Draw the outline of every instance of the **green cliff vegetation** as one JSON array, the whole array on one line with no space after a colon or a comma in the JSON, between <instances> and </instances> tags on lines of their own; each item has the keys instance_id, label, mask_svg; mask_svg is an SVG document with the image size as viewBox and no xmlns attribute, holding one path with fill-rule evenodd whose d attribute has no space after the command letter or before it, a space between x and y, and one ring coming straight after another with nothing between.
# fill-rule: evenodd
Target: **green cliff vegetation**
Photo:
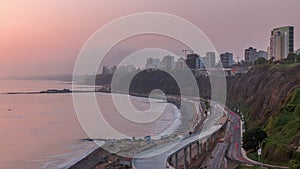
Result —
<instances>
[{"instance_id":1,"label":"green cliff vegetation","mask_svg":"<svg viewBox=\"0 0 300 169\"><path fill-rule=\"evenodd\" d=\"M259 64L251 68L247 73L240 76L230 77L227 78L227 100L226 105L233 110L242 112L244 116L247 131L258 128L267 133L267 138L262 140L262 161L267 163L284 165L288 165L292 168L300 168L300 93L300 63L294 63L295 57L291 56L283 63L260 65ZM127 90L126 79L133 79L128 85L131 93L139 93L148 94L154 89L160 89L168 94L184 94L193 96L196 92L195 87L191 87L192 81L183 77L185 73L180 70L172 70L174 75L183 83L184 88L180 89L174 78L163 71L155 70L145 70L140 72L132 78L133 75L127 75L122 78L118 84L120 84L118 88L121 92L125 86ZM211 85L208 77L204 76L195 78L199 89L199 93L202 98L209 99L211 94ZM257 144L250 145L249 154L253 159L257 158ZM95 84L100 84L101 78L97 76ZM298 62L300 59L296 58Z\"/></svg>"},{"instance_id":2,"label":"green cliff vegetation","mask_svg":"<svg viewBox=\"0 0 300 169\"><path fill-rule=\"evenodd\" d=\"M263 130L267 132L268 137L262 142L262 162L267 163L282 165L288 166L293 169L300 169L300 106L300 88L298 88L288 96L285 101L280 107L278 111L274 113L263 128ZM249 141L247 146L252 148L247 149L250 150L248 156L254 160L258 160L257 151L258 147L257 141L254 141L252 147ZM245 133L244 138L244 144L246 144L246 141L249 137L253 131L258 129L250 129ZM250 126L254 126L255 122L248 121Z\"/></svg>"},{"instance_id":3,"label":"green cliff vegetation","mask_svg":"<svg viewBox=\"0 0 300 169\"><path fill-rule=\"evenodd\" d=\"M265 160L275 163L284 163L288 162L294 165L295 161L300 161L300 151L299 153L300 145L300 141L299 143L300 137L300 87L291 93L280 108L276 115L272 116L265 127L265 129L271 137L267 138L265 144L263 153L263 157L268 158ZM300 167L300 165L297 166Z\"/></svg>"},{"instance_id":4,"label":"green cliff vegetation","mask_svg":"<svg viewBox=\"0 0 300 169\"><path fill-rule=\"evenodd\" d=\"M267 139L267 134L263 130L259 128L255 128L255 129L248 130L248 131L244 133L243 138L243 147L246 151L250 151L255 152L260 148L259 145L266 137Z\"/></svg>"},{"instance_id":5,"label":"green cliff vegetation","mask_svg":"<svg viewBox=\"0 0 300 169\"><path fill-rule=\"evenodd\" d=\"M255 66L246 74L240 77L236 77L227 80L228 93L227 104L232 110L237 109L243 112L247 131L250 131L256 128L260 128L267 133L267 138L262 141L262 162L287 166L291 168L300 168L300 72L300 63L289 63L286 64L259 65ZM257 161L257 151L249 149L248 156Z\"/></svg>"}]
</instances>

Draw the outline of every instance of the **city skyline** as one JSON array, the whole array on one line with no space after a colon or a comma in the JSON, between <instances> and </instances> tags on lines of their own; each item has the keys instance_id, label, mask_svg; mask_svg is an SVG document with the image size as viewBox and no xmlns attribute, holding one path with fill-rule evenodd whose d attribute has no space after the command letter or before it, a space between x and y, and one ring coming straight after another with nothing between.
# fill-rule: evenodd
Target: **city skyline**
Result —
<instances>
[{"instance_id":1,"label":"city skyline","mask_svg":"<svg viewBox=\"0 0 300 169\"><path fill-rule=\"evenodd\" d=\"M233 53L236 59L244 57L244 49L253 46L259 50L266 50L269 45L270 31L274 28L287 25L291 25L295 27L295 51L300 47L300 39L298 34L300 25L297 21L300 15L296 12L300 2L296 0L280 1L269 0L261 1L258 0L249 2L236 0L222 2L214 0L212 1L193 1L189 3L178 1L174 3L157 1L145 2L134 1L128 2L129 1L120 2L103 0L103 1L88 3L77 1L71 2L47 2L29 1L23 2L1 1L0 10L1 21L0 32L0 43L2 44L0 48L0 65L1 69L0 77L7 76L17 76L54 74L65 73L71 73L81 48L90 36L97 30L109 22L122 16L139 12L147 12L151 11L169 13L187 19L201 29L210 39L217 49L218 53L229 51ZM114 59L120 57L118 54L126 55L136 50L137 43L133 43L125 48L122 48L107 60L107 64L112 66ZM174 49L177 55L181 54L182 48ZM276 11L286 11L282 14ZM161 46L164 47L164 44L156 44ZM255 7L255 13L252 11Z\"/></svg>"}]
</instances>

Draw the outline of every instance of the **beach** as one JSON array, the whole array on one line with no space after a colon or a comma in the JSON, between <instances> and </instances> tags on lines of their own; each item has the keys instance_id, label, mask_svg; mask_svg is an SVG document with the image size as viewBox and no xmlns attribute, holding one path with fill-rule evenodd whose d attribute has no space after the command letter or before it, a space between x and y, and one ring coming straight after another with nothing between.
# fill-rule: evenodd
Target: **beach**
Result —
<instances>
[{"instance_id":1,"label":"beach","mask_svg":"<svg viewBox=\"0 0 300 169\"><path fill-rule=\"evenodd\" d=\"M204 119L203 116L197 118L197 115L193 112L196 112L195 106L187 104L181 105L181 99L177 96L168 96L167 98L168 102L172 103L181 109L181 118L182 123L178 127L177 129L173 131L171 135L162 139L157 140L153 140L152 145L147 145L144 140L127 140L131 145L130 150L132 155L139 153L143 150L152 148L159 145L163 145L168 143L175 139L179 139L183 137L201 129L201 125ZM133 157L127 158L115 154L123 154L119 151L112 153L107 151L101 147L100 147L80 160L72 166L71 165L70 169L95 169L116 168L114 169L123 168L131 168L131 158ZM126 166L119 164L122 160L130 163L130 165ZM137 144L134 146L132 146L132 142L139 142L143 144ZM100 162L103 158L107 158L107 160ZM198 124L197 122L198 118L201 118ZM189 131L192 127L195 131ZM141 146L136 149L137 145Z\"/></svg>"},{"instance_id":2,"label":"beach","mask_svg":"<svg viewBox=\"0 0 300 169\"><path fill-rule=\"evenodd\" d=\"M0 101L1 99L0 112L1 137L0 144L2 147L0 151L0 168L10 169L19 168L27 169L36 168L52 169L57 168L69 168L97 150L100 147L92 141L87 141L88 137L78 120L74 107L72 97L72 93L57 93L53 94L49 93L31 94L4 94L10 92L16 93L23 92L36 92L51 89L59 89L70 88L70 84L59 81L44 81L22 80L2 80L1 82ZM115 128L125 133L129 133L131 137L115 144L113 153L118 154L120 148L125 152L130 152L125 149L130 147L131 144L135 145L132 153L136 152L141 148L151 148L154 144L145 146L144 136L149 135L158 136L159 139L152 137L152 142L159 144L168 139L160 139L161 136L173 137L174 135L183 136L180 132L181 121L187 117L180 116L178 108L173 104L167 103L167 109L160 118L151 124L146 124L142 126L139 131L136 131L136 126L131 124L127 125L116 112L112 105L110 93L104 93L96 92L96 98L99 105L105 108L103 114ZM130 96L132 103L138 106L139 110L146 110L149 106L149 102L147 98L141 97ZM93 87L80 85L77 89L92 90ZM140 136L136 138L134 142L131 142L132 136ZM165 101L156 101L164 105ZM85 95L85 93L75 93L79 95Z\"/></svg>"}]
</instances>

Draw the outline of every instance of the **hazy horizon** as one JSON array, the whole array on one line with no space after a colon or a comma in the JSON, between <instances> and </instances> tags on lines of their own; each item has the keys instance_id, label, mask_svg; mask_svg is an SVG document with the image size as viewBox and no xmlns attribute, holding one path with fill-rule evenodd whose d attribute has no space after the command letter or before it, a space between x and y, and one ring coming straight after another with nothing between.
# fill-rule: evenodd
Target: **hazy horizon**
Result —
<instances>
[{"instance_id":1,"label":"hazy horizon","mask_svg":"<svg viewBox=\"0 0 300 169\"><path fill-rule=\"evenodd\" d=\"M161 1L157 0L149 1L141 1L137 0L129 1L101 0L88 3L84 1L75 0L71 2L59 1L37 1L31 0L27 1L0 1L0 77L13 76L44 75L53 74L72 73L75 62L80 50L91 35L100 28L111 21L120 17L138 12L161 12L173 14L186 19L193 23L207 35L215 46L219 53L228 51L234 53L234 57L244 58L244 49L252 46L260 50L266 50L269 43L270 33L272 28L280 26L291 25L295 27L295 43L294 50L300 49L300 27L298 7L300 5L300 1L296 0L257 0L251 1L231 0L223 1L211 0L189 1L189 2L177 0L169 1ZM137 40L133 40L127 47L125 45L116 51L111 53L106 60L106 64L111 65L123 55L127 55L132 52L143 47L166 47L174 53L180 54L180 45L165 45L163 42L155 43L156 38L152 38L148 43Z\"/></svg>"}]
</instances>

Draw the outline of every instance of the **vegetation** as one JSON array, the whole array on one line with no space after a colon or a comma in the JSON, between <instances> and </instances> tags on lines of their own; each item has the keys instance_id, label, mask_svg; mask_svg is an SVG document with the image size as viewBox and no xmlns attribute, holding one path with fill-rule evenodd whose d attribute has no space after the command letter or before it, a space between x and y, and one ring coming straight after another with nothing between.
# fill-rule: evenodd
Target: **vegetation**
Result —
<instances>
[{"instance_id":1,"label":"vegetation","mask_svg":"<svg viewBox=\"0 0 300 169\"><path fill-rule=\"evenodd\" d=\"M286 58L281 61L275 61L275 59L276 58L272 57L268 60L265 60L267 59L261 57L255 60L255 65L259 65L274 64L284 64L299 63L300 61L300 55L298 55L295 53L289 53L287 57L288 58Z\"/></svg>"},{"instance_id":2,"label":"vegetation","mask_svg":"<svg viewBox=\"0 0 300 169\"><path fill-rule=\"evenodd\" d=\"M256 158L257 154L257 148L258 141L262 141L262 156L263 162L284 165L288 165L292 168L299 168L300 158L300 152L296 151L300 149L300 90L299 85L300 79L299 73L300 69L300 63L285 63L283 64L278 64L255 66L245 75L239 77L227 78L227 101L226 105L232 109L236 108L243 112L247 125L246 127L250 129L244 139L246 149L249 151L252 158ZM151 71L145 70L134 76L129 86L131 92L147 94L154 89L161 89L167 94L179 94L183 92L189 94L195 94L194 88L191 87L192 81L181 79L184 88L182 92L174 78L163 71L155 70ZM197 77L197 81L199 88L199 92L201 97L209 99L210 93L210 87L209 77ZM181 71L173 70L173 72L178 78L182 76ZM126 87L125 83L121 79L119 84L121 88ZM129 79L126 74L123 79ZM265 131L268 137L262 133ZM299 89L294 89L298 87ZM253 142L254 144L249 144Z\"/></svg>"},{"instance_id":3,"label":"vegetation","mask_svg":"<svg viewBox=\"0 0 300 169\"><path fill-rule=\"evenodd\" d=\"M255 65L262 65L267 64L268 61L264 58L263 57L259 57L255 62Z\"/></svg>"},{"instance_id":4,"label":"vegetation","mask_svg":"<svg viewBox=\"0 0 300 169\"><path fill-rule=\"evenodd\" d=\"M210 108L210 102L206 99L204 103L206 107L207 110L211 109Z\"/></svg>"},{"instance_id":5,"label":"vegetation","mask_svg":"<svg viewBox=\"0 0 300 169\"><path fill-rule=\"evenodd\" d=\"M300 85L300 64L298 59L298 63L286 63L263 65L255 66L245 75L241 77L236 77L231 80L233 81L228 81L228 94L227 105L233 110L236 108L243 112L246 123L246 127L251 130L251 129L260 128L267 133L267 137L262 142L262 162L287 166L291 168L295 168L299 167L300 161L300 92L299 83ZM255 151L257 144L247 145L244 143L245 146L252 147L247 149L249 157L257 161L257 152ZM288 59L292 60L290 55ZM243 139L249 139L249 136Z\"/></svg>"},{"instance_id":6,"label":"vegetation","mask_svg":"<svg viewBox=\"0 0 300 169\"><path fill-rule=\"evenodd\" d=\"M296 151L300 145L299 143L300 137L300 88L298 88L287 98L285 102L281 107L278 113L270 119L268 123L265 128L270 136L271 134L273 138L267 139L266 147L267 151L263 155L268 157L270 161L279 162L284 162L289 159L295 160L299 162L300 160L300 153ZM272 149L273 153L269 153ZM282 158L278 159L279 155ZM292 164L295 165L297 164Z\"/></svg>"},{"instance_id":7,"label":"vegetation","mask_svg":"<svg viewBox=\"0 0 300 169\"><path fill-rule=\"evenodd\" d=\"M282 63L296 63L300 61L300 55L298 55L294 53L289 53L287 57L288 58L283 59Z\"/></svg>"},{"instance_id":8,"label":"vegetation","mask_svg":"<svg viewBox=\"0 0 300 169\"><path fill-rule=\"evenodd\" d=\"M299 63L295 63L285 64L271 65L270 69L273 70L284 70L282 71L286 70L291 69L299 65L300 65L300 61Z\"/></svg>"},{"instance_id":9,"label":"vegetation","mask_svg":"<svg viewBox=\"0 0 300 169\"><path fill-rule=\"evenodd\" d=\"M290 168L293 169L300 169L300 162L295 160L290 160L289 163Z\"/></svg>"},{"instance_id":10,"label":"vegetation","mask_svg":"<svg viewBox=\"0 0 300 169\"><path fill-rule=\"evenodd\" d=\"M274 117L273 115L264 128L265 131L267 131L268 137L264 131L259 128L251 129L245 133L243 140L243 145L244 149L248 151L248 155L251 159L255 160L259 159L257 153L259 139L262 141L262 162L288 166L293 169L300 169L300 154L297 150L300 146L300 88L298 88L292 93L286 99L281 106L278 111L279 112L274 112ZM248 122L253 126L253 122L249 121Z\"/></svg>"},{"instance_id":11,"label":"vegetation","mask_svg":"<svg viewBox=\"0 0 300 169\"><path fill-rule=\"evenodd\" d=\"M259 149L259 143L261 143L267 136L266 132L259 128L257 128L249 130L244 134L243 139L243 147L246 151L250 151L255 152Z\"/></svg>"}]
</instances>

